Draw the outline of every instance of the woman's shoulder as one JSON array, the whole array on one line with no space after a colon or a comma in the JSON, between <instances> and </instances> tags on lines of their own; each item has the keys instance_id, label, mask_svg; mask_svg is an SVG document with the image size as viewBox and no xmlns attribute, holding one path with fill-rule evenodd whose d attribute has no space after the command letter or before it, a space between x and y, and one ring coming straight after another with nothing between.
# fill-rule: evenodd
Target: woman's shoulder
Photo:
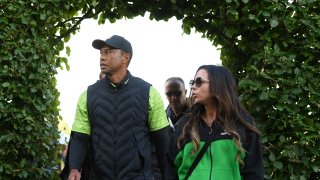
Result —
<instances>
[{"instance_id":1,"label":"woman's shoulder","mask_svg":"<svg viewBox=\"0 0 320 180\"><path fill-rule=\"evenodd\" d=\"M236 126L237 130L240 135L241 139L245 140L247 136L251 136L256 133L248 126L255 127L255 121L252 115L247 112L243 112L239 115L241 115L242 122L238 121L237 120ZM245 125L246 124L248 125Z\"/></svg>"},{"instance_id":2,"label":"woman's shoulder","mask_svg":"<svg viewBox=\"0 0 320 180\"><path fill-rule=\"evenodd\" d=\"M248 125L250 126L253 126L254 128L255 124L255 120L253 116L249 113L245 111L242 111L240 114L242 121L239 121L238 119L237 124L238 128L240 126L245 126L243 127L247 129ZM247 125L245 125L246 123Z\"/></svg>"}]
</instances>

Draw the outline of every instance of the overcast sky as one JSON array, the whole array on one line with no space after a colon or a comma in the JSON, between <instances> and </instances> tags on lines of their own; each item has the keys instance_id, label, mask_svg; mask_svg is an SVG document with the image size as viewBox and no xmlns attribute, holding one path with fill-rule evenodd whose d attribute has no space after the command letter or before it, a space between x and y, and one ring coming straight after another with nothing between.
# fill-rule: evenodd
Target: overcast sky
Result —
<instances>
[{"instance_id":1,"label":"overcast sky","mask_svg":"<svg viewBox=\"0 0 320 180\"><path fill-rule=\"evenodd\" d=\"M57 78L58 83L57 87L60 93L60 114L67 123L71 127L74 120L75 110L79 95L90 85L96 82L100 73L99 62L99 51L92 47L92 41L95 39L106 39L114 34L121 35L131 42L133 49L133 57L129 66L129 70L133 75L141 78L152 84L159 92L163 98L165 106L168 104L164 92L164 84L166 79L173 76L181 77L184 80L189 91L188 81L193 78L198 67L204 64L221 64L219 52L207 39L201 38L201 34L193 32L191 35L183 34L181 27L182 22L177 21L174 17L167 22L163 21L152 21L145 17L137 17L137 18L126 20L120 20L113 24L107 23L99 26L95 20L85 20L81 25L80 32L73 36L66 45L71 47L71 56L67 58L70 66L70 71L60 69Z\"/></svg>"}]
</instances>

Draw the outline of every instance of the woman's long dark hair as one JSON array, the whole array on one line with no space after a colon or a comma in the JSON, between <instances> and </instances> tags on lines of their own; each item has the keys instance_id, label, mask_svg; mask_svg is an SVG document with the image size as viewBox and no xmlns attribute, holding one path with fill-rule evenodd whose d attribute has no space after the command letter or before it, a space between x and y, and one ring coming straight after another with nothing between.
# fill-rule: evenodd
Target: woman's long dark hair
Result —
<instances>
[{"instance_id":1,"label":"woman's long dark hair","mask_svg":"<svg viewBox=\"0 0 320 180\"><path fill-rule=\"evenodd\" d=\"M242 149L240 135L235 125L241 123L245 127L260 135L260 133L256 127L247 122L244 118L244 114L249 115L249 113L241 105L238 97L236 80L229 71L225 68L221 66L211 65L203 65L198 68L197 72L201 69L206 70L208 74L210 83L209 85L209 89L214 107L216 108L216 121L221 124L223 129L227 132L231 134L238 150L237 156L237 160L242 164L241 157ZM181 148L181 144L185 141L187 137L191 138L194 145L194 150L191 152L194 153L199 149L200 139L198 130L199 124L201 120L201 116L205 113L205 107L201 104L194 104L192 101L192 104L189 116L190 116L190 120L186 124L183 129L182 133L178 139L178 147ZM190 96L191 102L192 100Z\"/></svg>"}]
</instances>

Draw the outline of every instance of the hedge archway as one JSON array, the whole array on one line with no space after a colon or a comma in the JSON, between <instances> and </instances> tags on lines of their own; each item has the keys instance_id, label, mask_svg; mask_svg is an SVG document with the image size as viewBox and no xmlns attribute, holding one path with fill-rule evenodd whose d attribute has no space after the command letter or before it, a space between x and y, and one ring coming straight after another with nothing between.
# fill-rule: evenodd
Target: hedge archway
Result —
<instances>
[{"instance_id":1,"label":"hedge archway","mask_svg":"<svg viewBox=\"0 0 320 180\"><path fill-rule=\"evenodd\" d=\"M221 45L221 62L234 73L239 81L239 88L242 102L254 116L263 134L262 140L264 144L266 179L282 179L286 177L293 179L320 179L319 143L320 131L319 77L320 37L320 1L310 0L297 0L285 1L271 0L259 1L237 0L190 0L186 1L170 0L141 1L137 0L127 1L116 0L110 1L86 1L78 0L74 1L48 0L44 2L33 0L26 2L22 0L6 1L0 1L0 23L1 31L0 68L0 174L3 179L10 179L14 178L29 179L57 178L50 169L57 163L56 141L58 137L57 125L59 120L59 93L56 88L56 80L57 68L68 68L67 58L58 55L65 47L69 54L71 50L63 45L79 30L82 19L93 18L102 25L107 19L111 22L124 18L132 18L150 11L150 19L167 20L174 16L183 22L184 33L190 33L193 27L216 46Z\"/></svg>"}]
</instances>

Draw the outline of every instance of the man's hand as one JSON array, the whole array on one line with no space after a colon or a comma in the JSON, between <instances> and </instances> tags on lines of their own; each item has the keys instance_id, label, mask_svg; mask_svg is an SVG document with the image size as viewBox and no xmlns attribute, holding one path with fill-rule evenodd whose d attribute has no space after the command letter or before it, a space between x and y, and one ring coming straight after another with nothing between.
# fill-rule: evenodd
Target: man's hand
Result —
<instances>
[{"instance_id":1,"label":"man's hand","mask_svg":"<svg viewBox=\"0 0 320 180\"><path fill-rule=\"evenodd\" d=\"M68 180L80 180L81 176L80 172L76 169L72 169L70 172L69 177L68 175Z\"/></svg>"}]
</instances>

